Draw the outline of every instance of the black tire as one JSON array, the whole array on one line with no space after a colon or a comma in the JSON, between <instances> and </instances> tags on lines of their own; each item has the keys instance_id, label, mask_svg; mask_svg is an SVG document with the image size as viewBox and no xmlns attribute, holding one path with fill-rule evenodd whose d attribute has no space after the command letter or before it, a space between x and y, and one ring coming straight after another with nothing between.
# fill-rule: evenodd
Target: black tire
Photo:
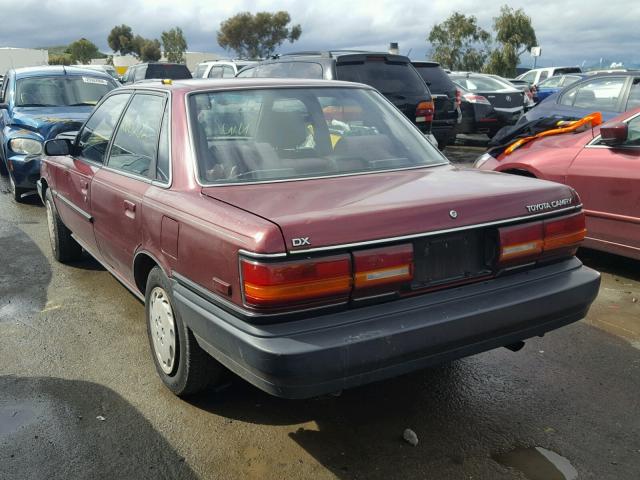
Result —
<instances>
[{"instance_id":1,"label":"black tire","mask_svg":"<svg viewBox=\"0 0 640 480\"><path fill-rule=\"evenodd\" d=\"M148 336L151 353L158 374L165 385L177 396L184 397L198 393L213 383L219 383L225 369L199 346L193 334L183 322L176 307L169 281L162 269L156 266L152 269L147 278L145 293L145 312ZM152 318L152 295L159 295L160 291L164 296L164 300L168 300L172 315L176 347L171 364L164 364L159 360L153 338L154 330L157 331L156 320ZM171 368L169 372L163 369ZM159 301L156 296L155 301Z\"/></svg>"},{"instance_id":2,"label":"black tire","mask_svg":"<svg viewBox=\"0 0 640 480\"><path fill-rule=\"evenodd\" d=\"M50 242L54 258L61 263L66 263L80 259L82 252L82 247L75 241L71 235L71 231L64 225L55 207L50 189L46 189L45 198L45 206L47 214L47 220Z\"/></svg>"},{"instance_id":3,"label":"black tire","mask_svg":"<svg viewBox=\"0 0 640 480\"><path fill-rule=\"evenodd\" d=\"M23 202L22 195L27 192L27 190L20 188L16 187L13 177L11 173L9 173L10 189L11 194L13 199L18 203L22 203Z\"/></svg>"}]
</instances>

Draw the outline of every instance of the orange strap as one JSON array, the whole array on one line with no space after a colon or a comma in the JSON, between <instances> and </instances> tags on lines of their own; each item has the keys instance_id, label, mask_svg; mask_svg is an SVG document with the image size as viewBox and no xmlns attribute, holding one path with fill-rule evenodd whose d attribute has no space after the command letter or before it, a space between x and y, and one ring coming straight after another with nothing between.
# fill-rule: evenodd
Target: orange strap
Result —
<instances>
[{"instance_id":1,"label":"orange strap","mask_svg":"<svg viewBox=\"0 0 640 480\"><path fill-rule=\"evenodd\" d=\"M565 121L559 121L557 124L558 128L556 128L544 131L532 136L522 138L517 140L504 150L504 155L510 155L511 153L525 144L535 139L549 136L578 131L581 127L588 128L592 128L601 124L602 122L602 114L599 112L595 112L586 116L579 120L567 122Z\"/></svg>"}]
</instances>

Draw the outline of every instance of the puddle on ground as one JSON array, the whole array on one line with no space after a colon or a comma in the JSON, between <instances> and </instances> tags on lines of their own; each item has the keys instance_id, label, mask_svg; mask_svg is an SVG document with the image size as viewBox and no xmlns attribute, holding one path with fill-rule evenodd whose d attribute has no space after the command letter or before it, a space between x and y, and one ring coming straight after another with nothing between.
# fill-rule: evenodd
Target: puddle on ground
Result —
<instances>
[{"instance_id":1,"label":"puddle on ground","mask_svg":"<svg viewBox=\"0 0 640 480\"><path fill-rule=\"evenodd\" d=\"M38 412L32 405L26 405L5 406L0 406L0 437L7 435L16 431L22 427L31 423L36 419Z\"/></svg>"},{"instance_id":2,"label":"puddle on ground","mask_svg":"<svg viewBox=\"0 0 640 480\"><path fill-rule=\"evenodd\" d=\"M499 463L505 466L519 470L530 480L576 480L578 477L578 472L567 459L552 451L539 447L531 447L529 448L518 448L509 452L495 455L492 458Z\"/></svg>"}]
</instances>

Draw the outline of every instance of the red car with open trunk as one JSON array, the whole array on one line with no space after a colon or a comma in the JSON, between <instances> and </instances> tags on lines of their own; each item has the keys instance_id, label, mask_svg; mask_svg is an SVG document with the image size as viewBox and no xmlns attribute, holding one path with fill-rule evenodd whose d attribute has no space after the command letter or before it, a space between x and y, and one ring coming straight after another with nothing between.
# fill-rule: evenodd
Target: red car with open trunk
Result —
<instances>
[{"instance_id":1,"label":"red car with open trunk","mask_svg":"<svg viewBox=\"0 0 640 480\"><path fill-rule=\"evenodd\" d=\"M158 373L166 385L179 396L194 393L219 378L225 367L273 395L302 398L355 386L501 346L520 347L522 341L583 318L597 293L600 276L573 257L585 233L581 202L572 188L554 183L453 167L389 101L371 87L353 83L313 80L232 79L149 83L114 90L101 101L74 141L56 139L46 143L39 190L46 205L53 253L60 261L71 261L86 249L145 303L150 345Z\"/></svg>"},{"instance_id":2,"label":"red car with open trunk","mask_svg":"<svg viewBox=\"0 0 640 480\"><path fill-rule=\"evenodd\" d=\"M602 125L576 133L568 133L535 139L509 154L485 154L475 163L478 168L534 177L562 183L570 186L578 192L583 203L588 233L584 242L584 246L640 260L640 109L635 109L621 115Z\"/></svg>"}]
</instances>

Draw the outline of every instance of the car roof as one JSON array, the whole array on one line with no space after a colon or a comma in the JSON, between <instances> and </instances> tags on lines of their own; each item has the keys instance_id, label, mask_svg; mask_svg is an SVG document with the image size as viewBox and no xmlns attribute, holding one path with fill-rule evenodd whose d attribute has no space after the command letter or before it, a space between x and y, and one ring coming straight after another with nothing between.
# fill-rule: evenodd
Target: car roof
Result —
<instances>
[{"instance_id":1,"label":"car roof","mask_svg":"<svg viewBox=\"0 0 640 480\"><path fill-rule=\"evenodd\" d=\"M331 87L373 89L369 85L352 82L332 80L306 79L284 78L240 78L234 77L225 79L195 79L173 80L169 83L163 83L163 80L155 80L147 82L128 85L122 88L131 89L142 90L151 88L186 93L193 91L241 89L274 88L308 88Z\"/></svg>"},{"instance_id":2,"label":"car roof","mask_svg":"<svg viewBox=\"0 0 640 480\"><path fill-rule=\"evenodd\" d=\"M384 56L393 61L397 61L412 62L407 56L395 54L391 54L387 52L381 51L351 50L332 50L330 51L311 51L295 52L282 54L273 59L275 61L279 61L292 59L293 60L302 58L311 59L335 59L347 57L359 57L372 55L377 56Z\"/></svg>"},{"instance_id":3,"label":"car roof","mask_svg":"<svg viewBox=\"0 0 640 480\"><path fill-rule=\"evenodd\" d=\"M39 66L35 67L23 67L14 69L16 79L40 76L53 76L76 75L80 75L84 74L112 79L110 75L103 71L78 67L68 66Z\"/></svg>"}]
</instances>

